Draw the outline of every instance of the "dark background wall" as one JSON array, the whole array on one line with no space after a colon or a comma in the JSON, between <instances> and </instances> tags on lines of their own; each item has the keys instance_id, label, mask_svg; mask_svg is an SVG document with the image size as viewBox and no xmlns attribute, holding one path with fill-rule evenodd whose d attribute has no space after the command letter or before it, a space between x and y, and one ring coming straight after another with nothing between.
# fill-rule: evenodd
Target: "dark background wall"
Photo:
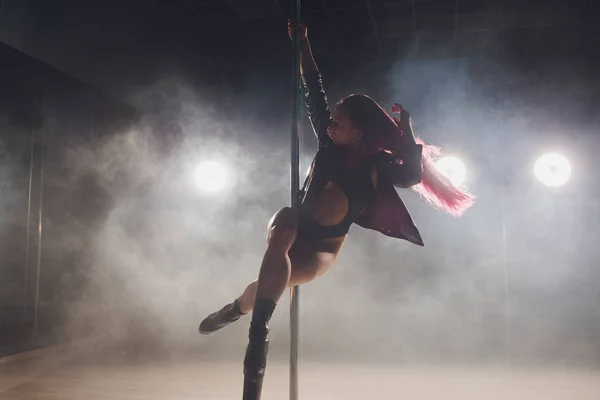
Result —
<instances>
[{"instance_id":1,"label":"dark background wall","mask_svg":"<svg viewBox=\"0 0 600 400\"><path fill-rule=\"evenodd\" d=\"M110 203L93 176L79 176L80 185L74 187L69 180L73 178L73 171L68 170L67 159L68 143L74 140L89 142L119 130L135 121L136 113L133 108L6 45L1 44L1 80L0 103L2 174L0 185L2 189L0 205L2 211L1 248L2 259L1 302L1 330L2 346L26 343L34 332L42 337L47 336L62 323L60 309L79 295L82 258L88 242L82 232L101 221ZM77 238L74 242L66 244L64 240L69 235Z\"/></svg>"}]
</instances>

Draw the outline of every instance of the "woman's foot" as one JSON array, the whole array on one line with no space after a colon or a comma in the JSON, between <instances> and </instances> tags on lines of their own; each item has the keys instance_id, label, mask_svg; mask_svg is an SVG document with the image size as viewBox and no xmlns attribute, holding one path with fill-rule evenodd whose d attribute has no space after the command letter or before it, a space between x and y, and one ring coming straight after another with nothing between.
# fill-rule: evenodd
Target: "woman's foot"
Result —
<instances>
[{"instance_id":1,"label":"woman's foot","mask_svg":"<svg viewBox=\"0 0 600 400\"><path fill-rule=\"evenodd\" d=\"M226 305L220 310L211 314L202 321L198 329L200 334L209 334L223 328L239 319L245 314L240 311L238 300L237 299L233 302Z\"/></svg>"}]
</instances>

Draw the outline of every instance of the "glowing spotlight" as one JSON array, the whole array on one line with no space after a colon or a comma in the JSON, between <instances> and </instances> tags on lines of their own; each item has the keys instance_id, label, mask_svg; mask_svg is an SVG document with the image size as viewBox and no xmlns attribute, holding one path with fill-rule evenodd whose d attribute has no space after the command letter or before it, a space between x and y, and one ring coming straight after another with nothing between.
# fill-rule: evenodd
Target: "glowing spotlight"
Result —
<instances>
[{"instance_id":1,"label":"glowing spotlight","mask_svg":"<svg viewBox=\"0 0 600 400\"><path fill-rule=\"evenodd\" d=\"M450 180L453 185L458 187L463 184L466 178L466 168L462 161L456 157L452 156L446 156L437 160L435 164L437 169Z\"/></svg>"},{"instance_id":2,"label":"glowing spotlight","mask_svg":"<svg viewBox=\"0 0 600 400\"><path fill-rule=\"evenodd\" d=\"M196 181L201 189L207 192L215 192L223 188L227 177L227 173L225 167L221 164L215 161L207 161L201 163L198 167L195 176Z\"/></svg>"},{"instance_id":3,"label":"glowing spotlight","mask_svg":"<svg viewBox=\"0 0 600 400\"><path fill-rule=\"evenodd\" d=\"M536 162L534 168L534 172L537 178L544 184L550 187L556 187L561 186L567 182L571 175L571 167L567 159L561 155L553 153L542 155Z\"/></svg>"}]
</instances>

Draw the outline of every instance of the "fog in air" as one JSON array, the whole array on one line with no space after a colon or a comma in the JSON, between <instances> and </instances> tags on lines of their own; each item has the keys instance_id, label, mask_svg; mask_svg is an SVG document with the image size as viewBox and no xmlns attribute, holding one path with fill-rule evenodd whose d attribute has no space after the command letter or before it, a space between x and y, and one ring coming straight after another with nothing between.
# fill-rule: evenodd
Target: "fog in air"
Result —
<instances>
[{"instance_id":1,"label":"fog in air","mask_svg":"<svg viewBox=\"0 0 600 400\"><path fill-rule=\"evenodd\" d=\"M577 114L575 105L589 94L574 73L565 79L533 85L533 79L487 63L482 79L473 78L466 61L408 61L396 64L376 84L343 71L323 72L331 104L350 92L368 92L388 109L396 101L412 112L415 133L465 162L467 188L477 196L477 205L459 220L431 209L410 190L399 191L424 236L424 249L354 226L335 267L321 278L301 288L301 345L303 357L332 360L354 358L406 362L491 362L506 359L545 363L596 363L600 352L595 336L600 319L597 311L598 295L591 282L599 277L594 267L598 250L589 244L597 229L588 218L597 205L582 207L582 196L591 177L586 168L586 139L574 139L570 132L592 133L595 121ZM58 335L81 337L93 336L129 355L236 357L244 350L249 318L209 337L198 336L197 327L203 317L238 296L248 282L256 278L265 244L266 224L275 211L289 204L289 141L291 116L286 81L238 94L195 89L183 78L172 74L153 85L131 93L129 99L142 113L137 123L93 141L73 140L64 151L70 173L63 181L74 189L85 179L94 179L108 200L102 216L83 230L76 219L63 236L49 239L53 251L86 244L82 257L85 285L68 308L68 317ZM536 180L532 168L537 157L552 150L573 156L573 178L562 188L548 188ZM283 297L273 319L271 339L274 357L287 357L289 326L288 298ZM209 160L224 167L223 189L207 193L198 184L198 166ZM302 179L316 149L316 141L304 115L301 161Z\"/></svg>"}]
</instances>

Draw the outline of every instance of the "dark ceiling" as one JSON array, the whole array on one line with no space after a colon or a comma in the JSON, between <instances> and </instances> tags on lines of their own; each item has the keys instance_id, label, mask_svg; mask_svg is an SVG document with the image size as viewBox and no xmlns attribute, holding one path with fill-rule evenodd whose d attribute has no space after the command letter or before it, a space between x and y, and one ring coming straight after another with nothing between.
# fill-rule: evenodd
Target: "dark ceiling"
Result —
<instances>
[{"instance_id":1,"label":"dark ceiling","mask_svg":"<svg viewBox=\"0 0 600 400\"><path fill-rule=\"evenodd\" d=\"M166 73L178 73L196 78L203 84L225 82L238 88L247 77L264 83L265 78L286 80L291 68L291 45L286 32L286 24L296 0L108 0L98 1L52 0L44 2L33 0L0 0L0 41L75 77L122 97L136 89L150 84ZM365 66L384 70L394 63L412 59L443 59L461 57L490 59L498 64L517 65L524 71L532 66L557 65L561 59L570 64L587 64L590 70L600 71L596 64L600 58L600 0L302 0L302 19L308 24L311 40L320 68L330 75L351 67L357 70Z\"/></svg>"},{"instance_id":2,"label":"dark ceiling","mask_svg":"<svg viewBox=\"0 0 600 400\"><path fill-rule=\"evenodd\" d=\"M318 38L320 46L355 54L366 58L384 60L407 56L418 57L478 56L492 51L502 38L515 37L516 41L529 46L546 43L548 39L571 50L573 42L582 43L581 37L597 42L599 36L597 26L600 4L595 0L305 0L302 3L302 19L307 22L313 38ZM270 50L289 46L285 31L285 22L290 14L295 0L173 0L163 3L175 10L179 23L189 27L192 35L199 35L217 44L249 49L260 48Z\"/></svg>"}]
</instances>

